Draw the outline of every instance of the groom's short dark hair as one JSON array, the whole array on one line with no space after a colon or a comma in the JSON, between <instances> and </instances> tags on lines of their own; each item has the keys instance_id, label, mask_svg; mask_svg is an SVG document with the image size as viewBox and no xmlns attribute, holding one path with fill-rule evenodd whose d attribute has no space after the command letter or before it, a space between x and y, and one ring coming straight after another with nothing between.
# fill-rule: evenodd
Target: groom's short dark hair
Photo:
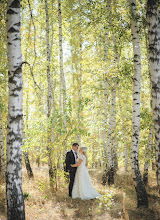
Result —
<instances>
[{"instance_id":1,"label":"groom's short dark hair","mask_svg":"<svg viewBox=\"0 0 160 220\"><path fill-rule=\"evenodd\" d=\"M78 145L79 147L79 144L77 143L73 143L72 146L77 146Z\"/></svg>"}]
</instances>

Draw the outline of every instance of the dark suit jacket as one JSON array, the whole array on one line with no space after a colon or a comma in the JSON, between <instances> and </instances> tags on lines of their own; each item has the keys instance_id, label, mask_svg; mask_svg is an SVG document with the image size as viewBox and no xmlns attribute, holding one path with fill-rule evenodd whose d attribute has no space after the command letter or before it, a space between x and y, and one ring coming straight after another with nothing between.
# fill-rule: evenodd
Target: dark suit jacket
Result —
<instances>
[{"instance_id":1,"label":"dark suit jacket","mask_svg":"<svg viewBox=\"0 0 160 220\"><path fill-rule=\"evenodd\" d=\"M73 151L72 150L68 152L67 151L65 162L66 168L65 166L65 171L68 172L76 172L77 167L76 169L76 167L71 167L71 164L75 164L75 157Z\"/></svg>"}]
</instances>

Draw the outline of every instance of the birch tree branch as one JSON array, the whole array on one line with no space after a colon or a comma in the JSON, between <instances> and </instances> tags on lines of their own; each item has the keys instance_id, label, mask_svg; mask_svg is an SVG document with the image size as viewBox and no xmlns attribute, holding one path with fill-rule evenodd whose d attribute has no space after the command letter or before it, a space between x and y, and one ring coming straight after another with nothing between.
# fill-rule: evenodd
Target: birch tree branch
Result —
<instances>
[{"instance_id":1,"label":"birch tree branch","mask_svg":"<svg viewBox=\"0 0 160 220\"><path fill-rule=\"evenodd\" d=\"M19 68L18 66L14 72L16 73L20 68L21 68L23 64L25 64L29 65L30 69L30 72L33 79L33 81L36 87L38 87L39 90L42 91L41 89L36 82L34 76L31 65L26 61L23 61L19 66Z\"/></svg>"},{"instance_id":2,"label":"birch tree branch","mask_svg":"<svg viewBox=\"0 0 160 220\"><path fill-rule=\"evenodd\" d=\"M33 17L32 10L30 2L30 0L28 0L28 2L30 13L31 18L34 29L34 53L35 55L33 64L31 68L32 68L32 71L35 64L37 56L35 42L36 44L36 29Z\"/></svg>"}]
</instances>

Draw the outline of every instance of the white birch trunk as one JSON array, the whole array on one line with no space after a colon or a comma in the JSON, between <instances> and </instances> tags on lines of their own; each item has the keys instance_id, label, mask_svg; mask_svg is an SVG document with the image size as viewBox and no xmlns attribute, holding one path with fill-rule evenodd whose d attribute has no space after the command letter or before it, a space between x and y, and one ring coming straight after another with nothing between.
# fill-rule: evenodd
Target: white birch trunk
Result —
<instances>
[{"instance_id":1,"label":"white birch trunk","mask_svg":"<svg viewBox=\"0 0 160 220\"><path fill-rule=\"evenodd\" d=\"M116 128L116 92L118 83L118 79L116 78L115 77L114 82L115 80L112 92L112 96L111 105L112 105L111 110L112 108L111 115L111 120L112 118L111 125L111 147L113 162L113 167L114 171L116 171L118 167L117 152L117 145Z\"/></svg>"},{"instance_id":2,"label":"white birch trunk","mask_svg":"<svg viewBox=\"0 0 160 220\"><path fill-rule=\"evenodd\" d=\"M134 63L134 67L133 88L133 103L132 124L132 133L131 154L131 163L133 179L137 195L137 199L138 207L143 205L148 206L148 199L144 184L142 180L141 174L139 168L139 160L138 156L139 142L140 119L140 86L141 66L141 62L140 45L139 41L138 28L136 20L136 0L129 0L130 5L131 9L131 29L133 45Z\"/></svg>"},{"instance_id":3,"label":"white birch trunk","mask_svg":"<svg viewBox=\"0 0 160 220\"><path fill-rule=\"evenodd\" d=\"M47 97L47 105L48 113L47 111L48 125L48 141L47 145L48 157L48 164L49 170L50 186L51 184L51 187L55 180L54 179L53 163L52 148L52 141L54 141L54 135L53 131L50 130L53 129L53 128L50 123L51 117L52 103L53 99L52 82L50 71L50 58L51 56L49 34L50 31L49 26L49 19L48 8L48 4L47 0L45 0L45 4L46 20L46 40L47 58L47 82L48 86Z\"/></svg>"},{"instance_id":4,"label":"white birch trunk","mask_svg":"<svg viewBox=\"0 0 160 220\"><path fill-rule=\"evenodd\" d=\"M59 47L60 59L59 63L60 62L60 96L62 96L61 94L63 94L63 120L64 128L66 134L67 132L67 127L66 110L66 86L64 73L63 66L63 55L62 38L62 25L61 8L61 0L58 0L58 13L59 29ZM61 97L59 98L61 99ZM60 101L61 104L61 100Z\"/></svg>"},{"instance_id":5,"label":"white birch trunk","mask_svg":"<svg viewBox=\"0 0 160 220\"><path fill-rule=\"evenodd\" d=\"M108 109L108 102L109 94L109 90L108 79L104 77L103 90L104 88L104 96L103 109L104 113L103 118L103 123L104 121L103 127L104 131L103 129L103 134L104 146L106 146L107 142L107 124L108 112L107 107ZM105 152L106 156L105 157L107 156L107 152Z\"/></svg>"},{"instance_id":6,"label":"white birch trunk","mask_svg":"<svg viewBox=\"0 0 160 220\"><path fill-rule=\"evenodd\" d=\"M103 134L102 132L104 151L104 157L105 167L104 172L102 178L102 184L105 185L107 181L107 177L108 178L108 182L110 182L108 175L109 175L109 170L111 170L112 162L112 157L111 148L110 144L111 140L109 140L109 132L111 128L110 127L110 123L109 121L108 130L108 135L107 132L107 121L108 113L107 109L108 105L109 89L108 80L104 72L104 80L103 84L104 94L103 111L104 116L102 120L103 120ZM111 0L105 0L105 4L106 10L105 9L106 15L106 23L104 27L105 31L104 36L104 62L106 62L107 64L108 58L108 34L109 36L108 30L108 26L107 22L111 23L110 22L111 4ZM107 65L105 65L105 72L107 72ZM109 155L108 153L109 151Z\"/></svg>"},{"instance_id":7,"label":"white birch trunk","mask_svg":"<svg viewBox=\"0 0 160 220\"><path fill-rule=\"evenodd\" d=\"M1 167L0 168L1 174L0 174L3 181L5 180L6 167L5 162L4 146L3 134L2 121L1 112L1 108L0 110L0 161L1 159L0 164Z\"/></svg>"},{"instance_id":8,"label":"white birch trunk","mask_svg":"<svg viewBox=\"0 0 160 220\"><path fill-rule=\"evenodd\" d=\"M111 144L113 129L115 121L115 107L116 91L116 84L115 82L111 95L111 103L110 116L108 125L107 140L107 145L106 143L107 149L107 158L108 166L106 168L108 171L107 176L108 174L108 183L109 185L114 183L114 167L113 154L111 146L112 142Z\"/></svg>"},{"instance_id":9,"label":"white birch trunk","mask_svg":"<svg viewBox=\"0 0 160 220\"><path fill-rule=\"evenodd\" d=\"M113 167L114 165L114 171L116 171L118 167L117 150L117 141L116 124L116 92L118 84L119 79L117 78L115 78L114 86L113 90L114 96L114 107L115 105L114 111L113 124L112 128L113 132L112 143L113 161L114 162ZM120 57L117 46L116 38L114 34L113 33L112 40L113 38L114 48L114 55L115 65L117 68L118 70L118 68ZM112 17L112 10L110 10L110 13ZM112 19L110 22L111 26L112 24Z\"/></svg>"},{"instance_id":10,"label":"white birch trunk","mask_svg":"<svg viewBox=\"0 0 160 220\"><path fill-rule=\"evenodd\" d=\"M9 69L8 74L9 82L8 80L9 92L8 115L7 145L7 160L6 183L7 205L7 219L10 220L16 219L23 220L25 219L24 202L22 190L22 170L21 165L22 153L21 149L22 143L22 72L21 65L22 61L21 48L21 43L20 20L20 0L8 0L7 11L7 19L6 23L7 31L7 44L8 66Z\"/></svg>"},{"instance_id":11,"label":"white birch trunk","mask_svg":"<svg viewBox=\"0 0 160 220\"><path fill-rule=\"evenodd\" d=\"M103 84L104 94L103 111L103 129L102 136L103 140L104 154L104 159L105 167L104 172L102 178L102 184L105 185L106 185L108 173L108 166L107 157L108 153L107 148L107 125L108 109L107 111L108 104L109 90L108 79L104 77L104 82Z\"/></svg>"},{"instance_id":12,"label":"white birch trunk","mask_svg":"<svg viewBox=\"0 0 160 220\"><path fill-rule=\"evenodd\" d=\"M147 20L148 30L149 50L149 69L151 77L152 89L152 105L154 121L155 133L155 146L156 156L157 176L157 180L159 192L160 194L160 119L159 121L160 115L160 29L159 12L158 8L159 2L158 0L148 0L147 3Z\"/></svg>"},{"instance_id":13,"label":"white birch trunk","mask_svg":"<svg viewBox=\"0 0 160 220\"><path fill-rule=\"evenodd\" d=\"M79 66L80 64L79 70L78 85L78 130L79 128L78 141L79 145L81 145L81 119L82 103L82 43L81 28L80 30L80 34L79 32L80 38L80 62Z\"/></svg>"},{"instance_id":14,"label":"white birch trunk","mask_svg":"<svg viewBox=\"0 0 160 220\"><path fill-rule=\"evenodd\" d=\"M110 117L108 126L107 139L107 153L108 169L108 173L110 173L109 175L113 177L114 174L112 173L114 173L113 168L113 161L111 149L111 142L112 126L112 122L111 113L112 109L110 112ZM110 179L108 176L108 182L109 180L108 184L110 184ZM113 182L111 179L111 184L114 183L114 179Z\"/></svg>"},{"instance_id":15,"label":"white birch trunk","mask_svg":"<svg viewBox=\"0 0 160 220\"><path fill-rule=\"evenodd\" d=\"M78 98L79 99L78 106L78 129L79 127L78 142L80 146L81 144L81 117L82 105L81 101L82 103L82 71L80 66L80 74L79 78L80 76L79 83Z\"/></svg>"},{"instance_id":16,"label":"white birch trunk","mask_svg":"<svg viewBox=\"0 0 160 220\"><path fill-rule=\"evenodd\" d=\"M122 131L123 135L124 152L124 158L125 170L127 173L128 169L129 159L128 154L128 150L127 146L126 142L127 144L126 129L125 122L123 121ZM123 109L120 101L119 101L119 106L121 114L121 117L123 120L125 116L126 117L123 113ZM120 100L120 95L118 92L118 97L119 99Z\"/></svg>"},{"instance_id":17,"label":"white birch trunk","mask_svg":"<svg viewBox=\"0 0 160 220\"><path fill-rule=\"evenodd\" d=\"M124 143L124 156L125 170L127 173L128 169L129 161L128 152L127 143L126 145L127 139L126 134L125 127L121 128L123 129L123 133Z\"/></svg>"}]
</instances>

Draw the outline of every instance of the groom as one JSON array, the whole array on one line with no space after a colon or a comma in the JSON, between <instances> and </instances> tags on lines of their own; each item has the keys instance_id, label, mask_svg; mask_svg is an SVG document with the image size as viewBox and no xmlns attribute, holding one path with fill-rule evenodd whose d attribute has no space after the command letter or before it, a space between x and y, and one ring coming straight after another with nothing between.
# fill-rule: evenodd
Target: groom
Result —
<instances>
[{"instance_id":1,"label":"groom","mask_svg":"<svg viewBox=\"0 0 160 220\"><path fill-rule=\"evenodd\" d=\"M77 168L75 167L71 167L71 164L75 164L77 163L78 155L77 157L77 152L79 145L78 143L74 143L72 146L72 148L68 153L67 151L65 163L66 163L66 172L69 172L70 177L69 188L69 195L71 198L72 194L72 190L74 182L74 180Z\"/></svg>"}]
</instances>

